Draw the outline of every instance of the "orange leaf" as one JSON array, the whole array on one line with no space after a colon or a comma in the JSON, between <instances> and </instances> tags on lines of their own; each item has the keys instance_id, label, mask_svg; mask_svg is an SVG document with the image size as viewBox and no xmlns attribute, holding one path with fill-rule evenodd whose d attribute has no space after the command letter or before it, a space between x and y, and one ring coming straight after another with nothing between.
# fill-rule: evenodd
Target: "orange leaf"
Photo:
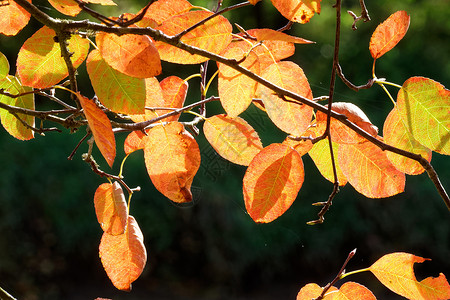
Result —
<instances>
[{"instance_id":1,"label":"orange leaf","mask_svg":"<svg viewBox=\"0 0 450 300\"><path fill-rule=\"evenodd\" d=\"M232 118L237 116L248 108L251 103L255 93L257 83L248 77L223 64L218 64L219 71L218 82L218 90L221 103L228 115ZM258 57L254 52L250 52L244 61L240 65L257 74L260 73ZM231 44L229 48L221 54L228 58L233 58L237 60L241 60L247 52L239 47L232 46L235 44Z\"/></svg>"},{"instance_id":2,"label":"orange leaf","mask_svg":"<svg viewBox=\"0 0 450 300\"><path fill-rule=\"evenodd\" d=\"M77 96L83 109L91 131L94 137L96 145L111 168L115 158L116 152L115 138L110 121L105 113L99 108L96 105L93 101L83 96L79 93L77 93Z\"/></svg>"},{"instance_id":3,"label":"orange leaf","mask_svg":"<svg viewBox=\"0 0 450 300\"><path fill-rule=\"evenodd\" d=\"M159 0L152 3L144 16L144 19L150 19L156 21L160 25L165 21L171 17L187 12L193 7L187 0Z\"/></svg>"},{"instance_id":4,"label":"orange leaf","mask_svg":"<svg viewBox=\"0 0 450 300\"><path fill-rule=\"evenodd\" d=\"M57 10L63 14L71 16L76 16L82 10L76 2L72 0L48 0L51 5Z\"/></svg>"},{"instance_id":5,"label":"orange leaf","mask_svg":"<svg viewBox=\"0 0 450 300\"><path fill-rule=\"evenodd\" d=\"M332 110L337 113L345 115L347 119L376 138L378 132L378 128L372 124L363 111L357 106L351 103L339 102L332 103ZM332 141L341 144L353 144L365 141L363 137L358 134L337 120L333 118L331 120L330 129ZM316 117L318 125L325 126L327 119L327 114L318 111Z\"/></svg>"},{"instance_id":6,"label":"orange leaf","mask_svg":"<svg viewBox=\"0 0 450 300\"><path fill-rule=\"evenodd\" d=\"M83 0L83 2L91 3L96 4L111 6L116 6L117 4L111 0Z\"/></svg>"},{"instance_id":7,"label":"orange leaf","mask_svg":"<svg viewBox=\"0 0 450 300\"><path fill-rule=\"evenodd\" d=\"M162 90L163 98L163 103L162 107L175 108L182 108L184 104L186 98L187 92L189 86L187 82L180 78L176 76L169 76L161 81L160 84ZM165 118L164 121L177 121L179 118L179 114L171 117ZM165 111L161 110L162 113L167 113L173 110ZM148 106L150 106L150 102Z\"/></svg>"},{"instance_id":8,"label":"orange leaf","mask_svg":"<svg viewBox=\"0 0 450 300\"><path fill-rule=\"evenodd\" d=\"M253 5L257 5L255 4L259 2L262 0L249 0L249 2Z\"/></svg>"},{"instance_id":9,"label":"orange leaf","mask_svg":"<svg viewBox=\"0 0 450 300\"><path fill-rule=\"evenodd\" d=\"M17 71L23 85L30 86L36 88L46 88L58 83L63 79L68 76L68 71L60 50L60 45L54 41L55 33L53 30L47 27L43 27L36 32L28 39L24 43L19 52L17 60ZM68 50L74 54L71 57L74 68L78 68L85 59L88 53L89 47L89 41L77 35L73 35L68 41Z\"/></svg>"},{"instance_id":10,"label":"orange leaf","mask_svg":"<svg viewBox=\"0 0 450 300\"><path fill-rule=\"evenodd\" d=\"M102 58L113 68L129 76L140 78L147 78L157 76L162 72L159 54L152 41L148 36L140 35L127 34L119 36L114 34L104 33L101 32L96 34L96 39Z\"/></svg>"},{"instance_id":11,"label":"orange leaf","mask_svg":"<svg viewBox=\"0 0 450 300\"><path fill-rule=\"evenodd\" d=\"M25 27L28 23L30 19L30 14L24 9L12 0L8 0L9 4L7 5L0 6L0 33L9 36L14 36ZM31 0L27 0L27 1L31 3Z\"/></svg>"},{"instance_id":12,"label":"orange leaf","mask_svg":"<svg viewBox=\"0 0 450 300\"><path fill-rule=\"evenodd\" d=\"M305 44L314 43L314 42L301 38L293 36L288 35L282 32L270 29L255 29L252 31L252 35L256 37L258 41L274 40L288 42L288 43L292 43Z\"/></svg>"},{"instance_id":13,"label":"orange leaf","mask_svg":"<svg viewBox=\"0 0 450 300\"><path fill-rule=\"evenodd\" d=\"M203 128L205 136L209 142L217 152L219 154L226 159L236 164L248 166L251 161L254 157L263 147L258 135L256 132L246 121L239 117L231 118L225 115L216 115L205 120Z\"/></svg>"},{"instance_id":14,"label":"orange leaf","mask_svg":"<svg viewBox=\"0 0 450 300\"><path fill-rule=\"evenodd\" d=\"M312 108L306 105L289 102L282 99L275 94L269 89L259 84L256 92L256 96L262 99L266 110L270 118L279 129L299 137L304 132L310 124L313 112ZM302 69L294 63L289 61L283 61L272 64L263 71L262 76L267 80L283 88L291 91L312 100L312 93L307 79Z\"/></svg>"},{"instance_id":15,"label":"orange leaf","mask_svg":"<svg viewBox=\"0 0 450 300\"><path fill-rule=\"evenodd\" d=\"M286 18L291 21L301 23L303 24L308 22L312 18L315 13L320 13L321 8L320 5L320 0L288 0L290 1L282 0L272 0L272 3L281 14Z\"/></svg>"},{"instance_id":16,"label":"orange leaf","mask_svg":"<svg viewBox=\"0 0 450 300\"><path fill-rule=\"evenodd\" d=\"M192 195L190 189L193 179L200 165L200 153L199 148L194 138L186 131L181 123L176 122L172 122L164 126L160 125L149 130L148 135L144 139L144 150L145 164L149 175L155 187L164 195L171 200L179 203L192 201Z\"/></svg>"},{"instance_id":17,"label":"orange leaf","mask_svg":"<svg viewBox=\"0 0 450 300\"><path fill-rule=\"evenodd\" d=\"M116 288L127 291L131 290L131 283L135 281L141 274L145 266L147 260L147 256L142 233L136 221L132 216L128 216L127 228L124 234L118 235L112 235L106 232L103 233L99 248L99 252L102 264L108 276Z\"/></svg>"},{"instance_id":18,"label":"orange leaf","mask_svg":"<svg viewBox=\"0 0 450 300\"><path fill-rule=\"evenodd\" d=\"M94 197L94 202L97 219L103 230L103 231L113 235L119 235L125 232L128 216L127 209L127 205L123 191L119 183L117 182L112 183L105 183L99 186L96 191Z\"/></svg>"},{"instance_id":19,"label":"orange leaf","mask_svg":"<svg viewBox=\"0 0 450 300\"><path fill-rule=\"evenodd\" d=\"M297 296L296 300L309 300L318 298L321 294L323 290L324 289L314 283L310 283L302 287ZM337 289L336 287L332 286L327 292L324 297L323 300L332 300Z\"/></svg>"},{"instance_id":20,"label":"orange leaf","mask_svg":"<svg viewBox=\"0 0 450 300\"><path fill-rule=\"evenodd\" d=\"M408 130L406 124L403 122L398 113L398 109L394 107L386 119L383 127L384 139L386 143L395 147L414 153L419 154L429 161L431 161L432 151L419 143L414 138ZM387 152L387 157L396 168L400 171L410 175L417 175L423 173L425 170L419 162L392 152Z\"/></svg>"},{"instance_id":21,"label":"orange leaf","mask_svg":"<svg viewBox=\"0 0 450 300\"><path fill-rule=\"evenodd\" d=\"M35 108L34 95L31 88L23 86L22 85L17 77L9 75L0 80L0 88L12 94L18 94L27 92L30 93L17 98L11 98L5 95L0 94L0 102L5 104L34 110ZM14 137L21 140L29 140L34 138L34 131L30 128L24 125L17 117L5 110L0 108L0 119L3 126L8 133ZM36 117L19 113L16 115L24 122L31 126L35 126L35 118Z\"/></svg>"},{"instance_id":22,"label":"orange leaf","mask_svg":"<svg viewBox=\"0 0 450 300\"><path fill-rule=\"evenodd\" d=\"M420 300L441 300L450 299L450 286L445 277L442 273L436 278L429 277L420 282L418 282L415 276L413 268L414 263L421 263L428 259L426 259L411 254L398 252L400 253L390 253L382 257L371 266L368 269L379 279L381 283L394 292L409 299Z\"/></svg>"},{"instance_id":23,"label":"orange leaf","mask_svg":"<svg viewBox=\"0 0 450 300\"><path fill-rule=\"evenodd\" d=\"M106 107L114 112L129 114L135 114L144 113L145 108L146 94L145 80L143 79L131 77L113 69L103 60L98 50L93 50L89 55L86 63L88 74L95 92L100 102Z\"/></svg>"},{"instance_id":24,"label":"orange leaf","mask_svg":"<svg viewBox=\"0 0 450 300\"><path fill-rule=\"evenodd\" d=\"M371 291L364 286L359 284L355 282L345 282L333 296L332 300L350 300L348 299L355 300L376 300L376 298Z\"/></svg>"},{"instance_id":25,"label":"orange leaf","mask_svg":"<svg viewBox=\"0 0 450 300\"><path fill-rule=\"evenodd\" d=\"M422 77L412 77L405 81L397 96L397 105L399 113L403 121L412 135L419 143L432 150L442 154L450 155L450 90L447 89L440 83L430 79Z\"/></svg>"},{"instance_id":26,"label":"orange leaf","mask_svg":"<svg viewBox=\"0 0 450 300\"><path fill-rule=\"evenodd\" d=\"M124 145L124 151L126 155L127 155L133 152L144 148L143 137L144 139L145 135L142 131L134 131L129 134L125 140Z\"/></svg>"},{"instance_id":27,"label":"orange leaf","mask_svg":"<svg viewBox=\"0 0 450 300\"><path fill-rule=\"evenodd\" d=\"M331 182L334 182L334 175L329 147L329 143L327 139L324 139L314 144L312 148L308 153L314 162L318 169L322 175L324 177ZM332 141L333 149L334 159L336 163L336 170L339 183L340 186L344 186L347 182L347 179L343 173L341 169L337 163L338 151L340 145Z\"/></svg>"},{"instance_id":28,"label":"orange leaf","mask_svg":"<svg viewBox=\"0 0 450 300\"><path fill-rule=\"evenodd\" d=\"M370 198L378 198L389 197L397 194L403 192L405 184L405 174L397 170L386 157L386 153L370 142L365 142L358 144L341 144L338 151L338 159L339 165L343 173L347 178L351 185L360 193Z\"/></svg>"},{"instance_id":29,"label":"orange leaf","mask_svg":"<svg viewBox=\"0 0 450 300\"><path fill-rule=\"evenodd\" d=\"M303 163L300 156L297 151L288 146L281 144L271 144L259 152L250 163L243 180L243 189L245 205L248 213L255 222L266 223L273 221L284 213L289 208L296 198L304 180L304 174Z\"/></svg>"},{"instance_id":30,"label":"orange leaf","mask_svg":"<svg viewBox=\"0 0 450 300\"><path fill-rule=\"evenodd\" d=\"M371 38L369 48L371 54L374 59L376 59L380 57L389 51L397 45L399 41L403 38L407 31L409 27L410 22L410 18L405 11L398 11L387 18L384 22L377 26Z\"/></svg>"},{"instance_id":31,"label":"orange leaf","mask_svg":"<svg viewBox=\"0 0 450 300\"><path fill-rule=\"evenodd\" d=\"M219 15L190 31L181 37L180 41L192 46L214 53L218 54L224 50L231 41L232 26L225 17ZM175 35L213 14L212 12L206 11L190 11L186 13L172 17L163 22L157 29L168 35ZM198 64L209 59L199 55L193 55L185 51L170 45L157 41L155 44L160 53L161 59L169 62L181 64Z\"/></svg>"},{"instance_id":32,"label":"orange leaf","mask_svg":"<svg viewBox=\"0 0 450 300\"><path fill-rule=\"evenodd\" d=\"M265 40L263 45L259 45L253 48L252 52L258 54L258 60L260 64L260 70L263 70L272 64L288 57L292 56L295 52L295 48L294 43L285 41L275 40ZM248 42L252 43L254 45L258 43L257 41L250 39L246 39L246 41L233 42L232 45L236 47L238 46L246 52L250 49ZM258 31L262 30L264 31L266 29L251 29L246 31L247 34L257 39ZM242 32L240 35L243 36Z\"/></svg>"}]
</instances>

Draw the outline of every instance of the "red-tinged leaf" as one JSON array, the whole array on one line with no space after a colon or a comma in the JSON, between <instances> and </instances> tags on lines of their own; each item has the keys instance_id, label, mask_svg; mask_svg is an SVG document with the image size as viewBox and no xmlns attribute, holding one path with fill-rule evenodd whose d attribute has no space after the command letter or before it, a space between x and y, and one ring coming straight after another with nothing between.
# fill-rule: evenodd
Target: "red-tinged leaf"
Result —
<instances>
[{"instance_id":1,"label":"red-tinged leaf","mask_svg":"<svg viewBox=\"0 0 450 300\"><path fill-rule=\"evenodd\" d=\"M101 261L106 272L115 287L120 290L131 291L131 283L135 281L141 274L145 266L147 259L147 255L144 243L144 239L141 231L137 223L133 217L129 215L125 234L114 235L104 232L100 243L99 250Z\"/></svg>"},{"instance_id":2,"label":"red-tinged leaf","mask_svg":"<svg viewBox=\"0 0 450 300\"><path fill-rule=\"evenodd\" d=\"M126 228L128 215L127 210L127 205L123 191L119 183L117 182L112 183L105 183L99 186L96 191L94 197L94 203L97 219L103 230L103 231L113 235L119 235L124 233Z\"/></svg>"},{"instance_id":3,"label":"red-tinged leaf","mask_svg":"<svg viewBox=\"0 0 450 300\"><path fill-rule=\"evenodd\" d=\"M221 103L228 115L233 118L237 116L248 108L255 94L257 83L248 77L223 64L218 64L219 71L218 80L218 90ZM257 54L250 52L244 61L240 65L246 68L256 74L259 74L260 68ZM239 47L229 47L222 55L228 58L233 58L239 61L248 53Z\"/></svg>"},{"instance_id":4,"label":"red-tinged leaf","mask_svg":"<svg viewBox=\"0 0 450 300\"><path fill-rule=\"evenodd\" d=\"M78 93L77 96L83 109L91 131L93 135L97 146L110 167L112 167L115 158L116 152L115 138L110 121L106 114L92 101Z\"/></svg>"},{"instance_id":5,"label":"red-tinged leaf","mask_svg":"<svg viewBox=\"0 0 450 300\"><path fill-rule=\"evenodd\" d=\"M9 63L6 57L3 53L0 52L0 80L4 79L9 73L9 69L10 69Z\"/></svg>"},{"instance_id":6,"label":"red-tinged leaf","mask_svg":"<svg viewBox=\"0 0 450 300\"><path fill-rule=\"evenodd\" d=\"M376 300L376 298L371 291L364 286L355 282L345 282L333 296L332 300L350 300L348 299L355 300Z\"/></svg>"},{"instance_id":7,"label":"red-tinged leaf","mask_svg":"<svg viewBox=\"0 0 450 300\"><path fill-rule=\"evenodd\" d=\"M22 85L17 77L11 76L10 75L0 80L0 89L4 89L5 91L15 95L18 94L28 92L29 94L19 97L13 98L0 94L0 102L9 105L34 110L35 108L34 99L34 95L31 88L23 86ZM10 113L6 110L0 108L0 119L3 126L8 133L14 137L21 140L31 140L34 136L34 131L30 128L24 125L20 120L33 127L35 122L35 118L36 117L19 113L17 115L20 119Z\"/></svg>"},{"instance_id":8,"label":"red-tinged leaf","mask_svg":"<svg viewBox=\"0 0 450 300\"><path fill-rule=\"evenodd\" d=\"M312 18L315 13L320 13L321 8L320 5L321 0L272 0L272 3L281 14L286 18L291 21L301 23L303 24L308 22Z\"/></svg>"},{"instance_id":9,"label":"red-tinged leaf","mask_svg":"<svg viewBox=\"0 0 450 300\"><path fill-rule=\"evenodd\" d=\"M370 198L380 198L389 197L397 194L403 192L405 184L405 174L397 170L386 157L386 153L370 142L364 142L359 144L340 144L338 152L338 162L343 173L347 178L351 185L360 193Z\"/></svg>"},{"instance_id":10,"label":"red-tinged leaf","mask_svg":"<svg viewBox=\"0 0 450 300\"><path fill-rule=\"evenodd\" d=\"M403 38L407 31L409 27L410 22L410 18L405 11L397 11L397 12L388 17L386 20L377 27L372 35L369 46L370 53L375 60L380 57L389 51L397 45L399 41Z\"/></svg>"},{"instance_id":11,"label":"red-tinged leaf","mask_svg":"<svg viewBox=\"0 0 450 300\"><path fill-rule=\"evenodd\" d=\"M72 0L48 0L51 5L57 10L61 13L67 15L72 16L76 16L82 10L76 2Z\"/></svg>"},{"instance_id":12,"label":"red-tinged leaf","mask_svg":"<svg viewBox=\"0 0 450 300\"><path fill-rule=\"evenodd\" d=\"M214 53L219 54L228 46L231 41L232 26L225 17L219 15L190 31L181 37L180 41L192 46ZM186 13L172 17L163 22L157 29L169 35L175 35L213 14L212 12L206 11L190 11ZM155 44L158 50L162 60L174 63L183 64L198 64L209 59L199 55L193 55L185 51L170 45L157 41Z\"/></svg>"},{"instance_id":13,"label":"red-tinged leaf","mask_svg":"<svg viewBox=\"0 0 450 300\"><path fill-rule=\"evenodd\" d=\"M262 85L258 85L256 93L257 97L262 99L266 110L270 118L279 129L296 136L301 136L310 124L313 112L312 108L306 105L289 102L282 99L275 94L269 89ZM267 80L283 88L291 91L312 100L312 93L307 79L302 69L294 63L289 61L283 61L271 65L263 71L262 76Z\"/></svg>"},{"instance_id":14,"label":"red-tinged leaf","mask_svg":"<svg viewBox=\"0 0 450 300\"><path fill-rule=\"evenodd\" d=\"M294 43L284 41L274 40L265 40L263 45L259 45L252 49L252 52L257 54L260 65L260 70L263 70L272 64L281 60L287 58L291 56L295 53L295 48ZM233 42L233 44L236 48L238 46L246 52L250 49L249 42L254 45L258 43L257 41L250 39L246 39L246 41ZM257 38L258 33L257 32L265 29L251 29L246 31L247 34L255 38ZM240 34L241 36L244 34Z\"/></svg>"},{"instance_id":15,"label":"red-tinged leaf","mask_svg":"<svg viewBox=\"0 0 450 300\"><path fill-rule=\"evenodd\" d=\"M165 21L170 18L174 16L182 14L189 11L193 6L186 0L159 0L152 3L145 14L143 19L150 19L156 21L160 25Z\"/></svg>"},{"instance_id":16,"label":"red-tinged leaf","mask_svg":"<svg viewBox=\"0 0 450 300\"><path fill-rule=\"evenodd\" d=\"M104 33L97 33L96 39L102 58L113 68L129 76L140 78L148 78L156 76L160 74L162 70L158 51L151 40L148 36L140 35L127 34L119 36L114 34Z\"/></svg>"},{"instance_id":17,"label":"red-tinged leaf","mask_svg":"<svg viewBox=\"0 0 450 300\"><path fill-rule=\"evenodd\" d=\"M332 103L332 110L337 113L345 115L347 119L371 135L376 137L378 133L378 128L372 124L363 111L355 105L351 103L339 102ZM333 118L331 120L330 129L332 141L341 144L353 144L365 141L363 137L358 134L337 120ZM326 123L328 114L318 111L316 117L317 123L322 126Z\"/></svg>"},{"instance_id":18,"label":"red-tinged leaf","mask_svg":"<svg viewBox=\"0 0 450 300\"><path fill-rule=\"evenodd\" d=\"M394 108L389 114L385 121L383 129L384 137L385 142L390 145L414 153L419 154L424 158L431 162L432 151L419 143L414 138L408 130L407 126L401 119L398 113L398 109L394 107ZM425 170L419 162L392 152L387 152L387 157L398 170L409 175L417 175L423 173Z\"/></svg>"},{"instance_id":19,"label":"red-tinged leaf","mask_svg":"<svg viewBox=\"0 0 450 300\"><path fill-rule=\"evenodd\" d=\"M86 63L88 74L95 92L100 102L106 107L114 112L128 114L137 114L144 113L145 109L146 94L145 81L144 79L136 78L123 74L109 66L102 58L98 50L93 50L89 55Z\"/></svg>"},{"instance_id":20,"label":"red-tinged leaf","mask_svg":"<svg viewBox=\"0 0 450 300\"><path fill-rule=\"evenodd\" d=\"M160 125L149 130L148 135L144 139L144 150L145 164L149 175L155 187L164 195L171 200L178 203L188 202L192 200L192 195L190 189L193 179L200 165L200 153L199 148L194 138L186 131L181 123L176 122L172 122L164 126Z\"/></svg>"},{"instance_id":21,"label":"red-tinged leaf","mask_svg":"<svg viewBox=\"0 0 450 300\"><path fill-rule=\"evenodd\" d=\"M442 154L450 155L450 91L441 84L428 78L420 77L413 77L406 80L398 94L397 99L397 106L401 117L408 130L419 143L432 150Z\"/></svg>"},{"instance_id":22,"label":"red-tinged leaf","mask_svg":"<svg viewBox=\"0 0 450 300\"><path fill-rule=\"evenodd\" d=\"M46 88L56 84L69 75L68 71L60 50L60 45L54 41L55 33L53 30L47 27L43 27L36 32L28 39L24 43L19 52L17 60L17 71L23 85L30 86L36 88ZM85 59L88 53L89 47L89 41L77 35L73 35L68 41L68 50L72 53L71 60L74 68L78 68Z\"/></svg>"},{"instance_id":23,"label":"red-tinged leaf","mask_svg":"<svg viewBox=\"0 0 450 300\"><path fill-rule=\"evenodd\" d=\"M300 155L301 156L305 155L307 153L312 149L313 145L311 141L312 140L305 139L307 140L303 140L297 141L292 139L288 137L281 143L284 144L295 149Z\"/></svg>"},{"instance_id":24,"label":"red-tinged leaf","mask_svg":"<svg viewBox=\"0 0 450 300\"><path fill-rule=\"evenodd\" d=\"M400 253L390 253L382 257L368 268L378 279L381 283L394 292L409 299L420 300L441 300L450 299L450 286L444 275L442 273L436 278L429 277L419 282L416 279L413 268L414 263L421 263L428 259L426 259L411 254L398 252Z\"/></svg>"},{"instance_id":25,"label":"red-tinged leaf","mask_svg":"<svg viewBox=\"0 0 450 300\"><path fill-rule=\"evenodd\" d=\"M322 175L324 177L331 182L334 182L334 175L329 147L329 143L327 139L324 139L314 144L312 148L308 153L314 162L316 166ZM332 141L333 149L333 154L336 165L337 178L340 186L344 186L347 182L347 179L343 173L338 163L338 150L340 145Z\"/></svg>"},{"instance_id":26,"label":"red-tinged leaf","mask_svg":"<svg viewBox=\"0 0 450 300\"><path fill-rule=\"evenodd\" d=\"M259 152L250 163L243 180L243 189L245 205L248 213L255 222L262 223L267 223L272 221L279 217L289 208L296 198L304 180L304 172L302 159L298 152L286 145L280 144L271 144Z\"/></svg>"},{"instance_id":27,"label":"red-tinged leaf","mask_svg":"<svg viewBox=\"0 0 450 300\"><path fill-rule=\"evenodd\" d=\"M143 138L146 136L142 131L134 131L129 134L125 140L124 145L124 151L126 155L127 155L133 152L144 148Z\"/></svg>"},{"instance_id":28,"label":"red-tinged leaf","mask_svg":"<svg viewBox=\"0 0 450 300\"><path fill-rule=\"evenodd\" d=\"M262 0L249 0L249 2L253 5L257 5L255 4L259 2Z\"/></svg>"},{"instance_id":29,"label":"red-tinged leaf","mask_svg":"<svg viewBox=\"0 0 450 300\"><path fill-rule=\"evenodd\" d=\"M208 141L220 156L236 164L247 166L252 160L263 148L262 144L256 131L244 120L238 117L232 118L225 115L217 115L206 119L203 128L205 136Z\"/></svg>"},{"instance_id":30,"label":"red-tinged leaf","mask_svg":"<svg viewBox=\"0 0 450 300\"><path fill-rule=\"evenodd\" d=\"M302 287L297 296L296 300L309 300L318 298L322 293L323 289L321 287L314 283L310 283ZM337 290L337 288L333 286L326 292L326 293L323 299L324 300L332 300Z\"/></svg>"},{"instance_id":31,"label":"red-tinged leaf","mask_svg":"<svg viewBox=\"0 0 450 300\"><path fill-rule=\"evenodd\" d=\"M0 33L9 36L14 36L25 27L28 23L30 19L30 14L24 9L12 0L8 0L9 4L7 5L0 6ZM27 1L31 3L31 0L27 0Z\"/></svg>"},{"instance_id":32,"label":"red-tinged leaf","mask_svg":"<svg viewBox=\"0 0 450 300\"><path fill-rule=\"evenodd\" d=\"M164 105L161 107L176 108L182 108L184 104L189 86L188 82L176 76L169 76L161 81L160 84L162 90L163 96ZM164 119L166 121L176 121L179 119L179 115L175 115ZM170 109L166 111L162 110L161 113L167 113L171 111Z\"/></svg>"},{"instance_id":33,"label":"red-tinged leaf","mask_svg":"<svg viewBox=\"0 0 450 300\"><path fill-rule=\"evenodd\" d=\"M256 37L258 41L274 40L278 41L282 41L290 43L307 44L314 43L314 42L301 38L293 36L288 35L282 32L270 29L255 29L252 31L252 35Z\"/></svg>"}]
</instances>

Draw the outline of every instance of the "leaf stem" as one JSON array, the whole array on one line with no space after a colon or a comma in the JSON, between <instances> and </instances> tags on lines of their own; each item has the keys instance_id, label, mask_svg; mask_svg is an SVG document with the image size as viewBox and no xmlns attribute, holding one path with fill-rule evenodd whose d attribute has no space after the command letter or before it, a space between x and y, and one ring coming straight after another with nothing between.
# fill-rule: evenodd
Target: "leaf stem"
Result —
<instances>
[{"instance_id":1,"label":"leaf stem","mask_svg":"<svg viewBox=\"0 0 450 300\"><path fill-rule=\"evenodd\" d=\"M349 272L345 272L339 276L339 279L342 279L348 276L363 272L370 271L370 268L363 268L365 269L360 269L353 271Z\"/></svg>"}]
</instances>

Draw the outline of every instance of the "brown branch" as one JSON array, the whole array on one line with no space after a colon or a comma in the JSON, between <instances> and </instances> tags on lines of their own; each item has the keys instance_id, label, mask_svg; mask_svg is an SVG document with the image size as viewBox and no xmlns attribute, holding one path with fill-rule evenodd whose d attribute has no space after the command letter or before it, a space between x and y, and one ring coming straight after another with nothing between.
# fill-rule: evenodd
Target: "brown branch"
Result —
<instances>
[{"instance_id":1,"label":"brown branch","mask_svg":"<svg viewBox=\"0 0 450 300\"><path fill-rule=\"evenodd\" d=\"M373 78L369 79L367 83L364 85L357 86L352 83L347 79L343 73L342 69L339 63L336 66L337 74L346 85L351 89L355 91L358 91L362 89L368 89L372 87L375 81L375 78Z\"/></svg>"},{"instance_id":2,"label":"brown branch","mask_svg":"<svg viewBox=\"0 0 450 300\"><path fill-rule=\"evenodd\" d=\"M353 17L354 21L352 25L352 29L354 30L357 30L356 23L360 20L362 19L365 22L367 22L371 20L369 15L368 12L368 11L364 2L364 0L359 0L360 4L362 12L361 11L361 16L356 16L356 14L351 11L348 11L349 14Z\"/></svg>"}]
</instances>

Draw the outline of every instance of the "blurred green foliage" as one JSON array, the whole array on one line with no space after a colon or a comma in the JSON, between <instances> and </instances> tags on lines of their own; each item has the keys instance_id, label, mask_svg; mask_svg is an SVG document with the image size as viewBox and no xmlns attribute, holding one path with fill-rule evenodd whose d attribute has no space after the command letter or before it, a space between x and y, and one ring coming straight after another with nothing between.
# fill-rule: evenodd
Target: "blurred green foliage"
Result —
<instances>
[{"instance_id":1,"label":"blurred green foliage","mask_svg":"<svg viewBox=\"0 0 450 300\"><path fill-rule=\"evenodd\" d=\"M357 255L348 266L349 270L368 266L385 253L403 251L434 259L417 269L427 276L450 270L450 227L448 223L448 211L426 175L407 178L406 192L388 199L368 199L358 194L349 185L342 188L329 212L323 225L307 226L306 222L315 219L319 209L310 205L315 202L326 201L333 185L321 177L309 157L304 157L306 178L297 200L284 216L270 224L255 224L246 213L241 190L245 168L233 165L220 158L208 144L202 134L197 138L202 154L202 165L193 183L194 203L176 206L154 189L146 173L142 152L133 153L126 161L124 176L130 186L141 186L142 191L133 195L131 210L143 231L148 252L148 263L143 275L134 285L133 293L127 294L115 291L102 269L98 254L101 231L94 214L93 197L96 187L106 180L94 175L80 157L88 148L83 144L71 162L66 159L84 134L54 133L26 142L17 141L0 128L1 178L0 189L0 286L22 299L92 299L96 297L113 297L117 299L146 299L150 292L158 298L191 299L294 298L299 288L310 281L325 285L337 272L349 251L358 247ZM358 30L351 31L352 17L343 13L340 61L347 78L356 84L364 84L371 76L372 59L367 48L371 34L377 25L397 10L406 10L411 16L411 27L399 45L377 61L376 74L398 84L415 75L429 77L449 87L450 81L450 12L447 1L382 1L367 3L372 22L357 22ZM333 51L335 19L331 1L323 1L323 11L306 25L295 25L288 33L315 41L314 45L299 45L293 58L305 71L315 96L327 95ZM357 103L380 129L392 105L386 94L378 87L354 93L338 80L336 100ZM275 11L269 1L265 0L257 5L228 13L226 17L245 28L280 28L287 22ZM265 145L283 140L284 136L259 109L252 106L242 115L259 133ZM0 37L0 49L9 59L14 72L14 62L21 45L40 25L33 21L16 37ZM450 190L450 171L448 158L433 153L433 163L446 189ZM106 15L116 15L124 11L136 12L142 7L142 1L119 1L119 8L100 8ZM162 77L174 74L184 78L198 70L198 66L176 66L164 64ZM356 278L372 289L377 296L387 299L393 295L371 277L362 275ZM116 163L111 171L97 152L98 161L106 171L117 172L124 154L121 148L125 135L117 135L118 154ZM80 87L86 95L92 96L84 65L79 70ZM191 80L188 102L199 100L198 80ZM351 10L359 14L358 0L343 2L343 11ZM46 12L58 17L63 16L52 11L47 1L32 1ZM218 103L210 103L209 114L223 111ZM214 7L215 1L196 0L191 3ZM37 107L47 107L47 102L37 98ZM224 1L225 6L239 1ZM209 63L210 70L215 69L215 63ZM217 94L213 87L209 94Z\"/></svg>"}]
</instances>

